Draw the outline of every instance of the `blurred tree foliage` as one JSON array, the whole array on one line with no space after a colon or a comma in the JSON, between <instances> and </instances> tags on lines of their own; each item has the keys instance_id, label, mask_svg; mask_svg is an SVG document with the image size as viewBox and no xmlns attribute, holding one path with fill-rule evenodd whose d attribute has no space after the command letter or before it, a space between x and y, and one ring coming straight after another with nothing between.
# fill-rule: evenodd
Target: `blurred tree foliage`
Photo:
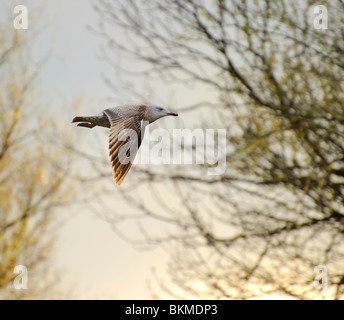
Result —
<instances>
[{"instance_id":1,"label":"blurred tree foliage","mask_svg":"<svg viewBox=\"0 0 344 320\"><path fill-rule=\"evenodd\" d=\"M195 119L207 115L204 127L226 128L228 137L227 171L222 176L207 176L206 167L188 166L181 173L174 170L159 172L135 169L140 180L150 182L153 198L148 203L135 192L125 192L125 196L136 209L135 214L125 217L113 211L109 217L115 226L127 218L138 220L141 216L142 242L148 244L166 243L171 255L169 274L177 286L175 290L165 286L165 290L181 296L194 296L204 298L247 298L265 295L278 294L303 299L319 297L343 298L344 268L344 7L343 1L333 0L325 2L328 13L328 29L318 29L313 25L317 15L313 8L320 2L308 0L258 0L177 0L173 1L135 0L112 1L102 0L94 5L102 20L97 31L104 37L108 46L106 58L118 72L128 66L124 61L144 62L139 66L147 66L144 75L170 83L200 85L216 93L215 100L203 101L201 94L196 104L184 110L192 110ZM328 273L328 288L316 290L313 283L316 265L326 265ZM144 229L143 224L150 218L163 221L174 226L170 234ZM120 29L127 41L118 36ZM200 110L198 106L210 108Z\"/></svg>"},{"instance_id":2,"label":"blurred tree foliage","mask_svg":"<svg viewBox=\"0 0 344 320\"><path fill-rule=\"evenodd\" d=\"M50 115L47 109L40 106L43 100L40 94L38 80L40 66L34 63L30 54L30 46L34 40L33 35L29 30L15 30L12 25L8 27L1 26L0 41L0 192L0 299L40 298L53 297L50 282L55 276L50 269L49 262L53 241L54 212L57 207L65 205L72 195L70 190L66 189L66 178L70 165L70 156L63 149L58 147L56 141L57 132L62 135L61 129L57 128L54 119L49 119ZM18 274L13 273L16 265L25 265L28 271L28 290L14 290L13 281Z\"/></svg>"}]
</instances>

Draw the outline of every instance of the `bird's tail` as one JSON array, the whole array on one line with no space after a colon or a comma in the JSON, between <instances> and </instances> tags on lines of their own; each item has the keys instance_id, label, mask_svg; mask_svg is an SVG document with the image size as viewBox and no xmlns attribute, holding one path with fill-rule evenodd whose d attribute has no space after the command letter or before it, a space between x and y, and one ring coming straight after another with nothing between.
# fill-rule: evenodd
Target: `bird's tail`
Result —
<instances>
[{"instance_id":1,"label":"bird's tail","mask_svg":"<svg viewBox=\"0 0 344 320\"><path fill-rule=\"evenodd\" d=\"M83 117L77 116L73 118L72 123L79 122L77 125L78 126L86 127L88 128L92 128L96 126L96 124L91 123L92 117Z\"/></svg>"}]
</instances>

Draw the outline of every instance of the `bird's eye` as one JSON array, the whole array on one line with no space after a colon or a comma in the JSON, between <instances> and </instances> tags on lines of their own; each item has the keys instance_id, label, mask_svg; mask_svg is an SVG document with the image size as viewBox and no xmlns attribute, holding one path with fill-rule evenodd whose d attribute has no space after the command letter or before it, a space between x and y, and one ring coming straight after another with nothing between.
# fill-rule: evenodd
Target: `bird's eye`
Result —
<instances>
[{"instance_id":1,"label":"bird's eye","mask_svg":"<svg viewBox=\"0 0 344 320\"><path fill-rule=\"evenodd\" d=\"M163 111L163 108L159 107L161 108L158 108L158 111Z\"/></svg>"}]
</instances>

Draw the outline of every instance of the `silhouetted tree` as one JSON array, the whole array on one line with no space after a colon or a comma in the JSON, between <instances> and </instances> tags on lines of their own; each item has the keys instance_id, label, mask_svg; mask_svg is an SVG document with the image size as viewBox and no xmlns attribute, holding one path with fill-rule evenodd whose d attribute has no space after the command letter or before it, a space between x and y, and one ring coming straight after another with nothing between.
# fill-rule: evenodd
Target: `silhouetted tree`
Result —
<instances>
[{"instance_id":1,"label":"silhouetted tree","mask_svg":"<svg viewBox=\"0 0 344 320\"><path fill-rule=\"evenodd\" d=\"M74 192L67 180L68 172L70 168L70 153L57 143L57 136L65 137L63 130L58 128L56 121L50 117L50 111L40 105L42 101L42 94L38 95L39 86L37 81L40 66L32 62L29 48L34 40L31 30L15 30L12 25L8 27L1 25L0 41L0 198L0 299L7 299L37 298L58 297L54 294L57 284L52 282L56 275L49 266L49 260L52 249L53 239L53 227L56 220L54 213L58 207L65 206L72 197ZM17 265L24 265L28 271L28 290L15 290L13 283L18 274L13 272Z\"/></svg>"},{"instance_id":2,"label":"silhouetted tree","mask_svg":"<svg viewBox=\"0 0 344 320\"><path fill-rule=\"evenodd\" d=\"M191 295L204 298L247 298L269 294L280 294L302 299L319 297L342 298L344 277L344 6L342 1L334 0L325 2L328 13L328 29L317 29L314 7L319 1L220 0L212 1L190 0L159 1L155 0L101 0L94 5L101 19L98 30L107 43L106 58L116 72L116 80L107 75L109 84L115 86L126 78L128 62L135 62L136 74L144 73L147 78L163 80L167 84L191 84L212 90L215 99L203 101L202 93L194 105L185 107L196 119L206 115L207 120L202 122L203 127L226 128L228 142L227 171L221 176L207 176L207 166L186 166L160 172L152 167L148 170L134 166L133 185L121 194L134 208L132 215L109 211L107 218L120 233L120 223L129 219L140 220L140 229L144 239L135 239L139 243L155 245L165 243L171 254L169 275L177 285L177 290L164 289L185 296ZM327 266L328 290L314 289L314 268L317 264ZM148 219L165 221L167 233L163 227L148 231L144 224ZM141 198L137 180L149 183L151 194Z\"/></svg>"}]
</instances>

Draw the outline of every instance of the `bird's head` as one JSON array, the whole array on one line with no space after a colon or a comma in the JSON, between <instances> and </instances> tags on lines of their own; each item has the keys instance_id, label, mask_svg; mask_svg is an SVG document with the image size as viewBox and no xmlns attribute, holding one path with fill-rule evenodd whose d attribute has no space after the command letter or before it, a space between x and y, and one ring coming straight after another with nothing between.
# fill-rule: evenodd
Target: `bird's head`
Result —
<instances>
[{"instance_id":1,"label":"bird's head","mask_svg":"<svg viewBox=\"0 0 344 320\"><path fill-rule=\"evenodd\" d=\"M178 114L176 113L171 112L162 107L158 106L149 106L149 108L146 117L147 118L149 122L153 122L163 117L168 116L178 116Z\"/></svg>"}]
</instances>

